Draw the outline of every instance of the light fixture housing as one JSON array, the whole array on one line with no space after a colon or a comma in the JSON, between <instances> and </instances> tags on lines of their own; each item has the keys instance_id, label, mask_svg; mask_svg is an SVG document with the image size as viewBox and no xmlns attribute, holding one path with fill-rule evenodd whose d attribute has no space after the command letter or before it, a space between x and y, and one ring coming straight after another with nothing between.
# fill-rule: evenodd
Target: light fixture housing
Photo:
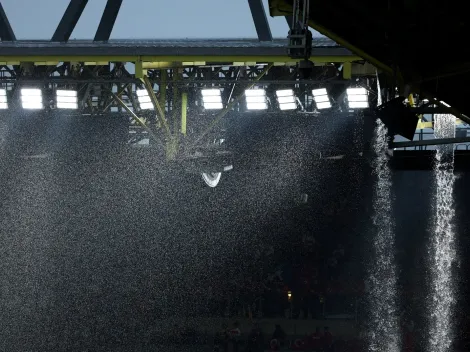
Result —
<instances>
[{"instance_id":1,"label":"light fixture housing","mask_svg":"<svg viewBox=\"0 0 470 352\"><path fill-rule=\"evenodd\" d=\"M268 105L267 101L266 92L264 89L247 89L249 90L245 90L245 95L247 107L248 110L266 110L268 109Z\"/></svg>"},{"instance_id":2,"label":"light fixture housing","mask_svg":"<svg viewBox=\"0 0 470 352\"><path fill-rule=\"evenodd\" d=\"M218 110L223 109L223 105L222 100L221 93L220 89L202 89L201 91L204 109L209 110Z\"/></svg>"},{"instance_id":3,"label":"light fixture housing","mask_svg":"<svg viewBox=\"0 0 470 352\"><path fill-rule=\"evenodd\" d=\"M285 89L283 90L277 90L276 93L277 98L280 110L293 110L297 109L296 98L292 89Z\"/></svg>"},{"instance_id":4,"label":"light fixture housing","mask_svg":"<svg viewBox=\"0 0 470 352\"><path fill-rule=\"evenodd\" d=\"M147 90L145 89L138 89L137 88L136 93L141 111L142 110L154 110L154 107L150 97Z\"/></svg>"},{"instance_id":5,"label":"light fixture housing","mask_svg":"<svg viewBox=\"0 0 470 352\"><path fill-rule=\"evenodd\" d=\"M369 107L368 94L367 90L365 88L361 87L356 87L358 88L347 88L346 93L347 93L348 107L351 109L364 109Z\"/></svg>"},{"instance_id":6,"label":"light fixture housing","mask_svg":"<svg viewBox=\"0 0 470 352\"><path fill-rule=\"evenodd\" d=\"M0 89L0 110L3 109L8 109L8 102L7 93L6 89Z\"/></svg>"},{"instance_id":7,"label":"light fixture housing","mask_svg":"<svg viewBox=\"0 0 470 352\"><path fill-rule=\"evenodd\" d=\"M59 90L59 88L56 92L56 105L58 109L78 109L78 92L74 90Z\"/></svg>"},{"instance_id":8,"label":"light fixture housing","mask_svg":"<svg viewBox=\"0 0 470 352\"><path fill-rule=\"evenodd\" d=\"M38 110L43 109L44 107L42 93L41 89L33 88L22 88L21 91L21 100L23 109Z\"/></svg>"},{"instance_id":9,"label":"light fixture housing","mask_svg":"<svg viewBox=\"0 0 470 352\"><path fill-rule=\"evenodd\" d=\"M312 92L313 98L315 102L316 106L318 110L327 109L331 108L332 107L330 99L326 88L320 88L316 89L313 89Z\"/></svg>"}]
</instances>

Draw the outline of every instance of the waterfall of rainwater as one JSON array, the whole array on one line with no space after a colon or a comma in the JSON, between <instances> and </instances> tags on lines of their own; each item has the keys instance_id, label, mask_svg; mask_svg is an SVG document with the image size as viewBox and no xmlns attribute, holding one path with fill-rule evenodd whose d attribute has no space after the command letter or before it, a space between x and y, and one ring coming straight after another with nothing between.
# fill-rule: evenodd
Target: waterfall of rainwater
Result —
<instances>
[{"instance_id":1,"label":"waterfall of rainwater","mask_svg":"<svg viewBox=\"0 0 470 352\"><path fill-rule=\"evenodd\" d=\"M429 352L446 352L450 350L452 339L452 312L454 297L454 291L452 272L452 265L456 258L453 223L454 215L453 192L455 177L453 172L454 168L454 144L437 146L435 165L435 176L436 188L434 218L434 226L429 251L431 279L431 291L428 303L429 315ZM435 115L434 133L436 138L455 138L455 116L447 114Z\"/></svg>"},{"instance_id":2,"label":"waterfall of rainwater","mask_svg":"<svg viewBox=\"0 0 470 352\"><path fill-rule=\"evenodd\" d=\"M373 220L375 232L373 240L373 246L368 269L369 278L368 287L369 310L371 315L369 337L369 351L392 352L399 352L400 348L399 328L397 308L397 278L395 264L395 244L394 227L392 215L392 189L391 171L388 164L388 141L387 128L381 121L377 119L374 144L375 159L373 165L376 178L373 200L374 209ZM378 85L379 98L377 103L381 103L379 82Z\"/></svg>"}]
</instances>

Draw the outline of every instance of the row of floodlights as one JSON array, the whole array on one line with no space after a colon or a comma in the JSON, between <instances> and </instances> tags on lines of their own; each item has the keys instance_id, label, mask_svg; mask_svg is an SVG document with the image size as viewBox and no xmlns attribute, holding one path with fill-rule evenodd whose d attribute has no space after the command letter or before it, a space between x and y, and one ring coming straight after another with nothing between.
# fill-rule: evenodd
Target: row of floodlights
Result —
<instances>
[{"instance_id":1,"label":"row of floodlights","mask_svg":"<svg viewBox=\"0 0 470 352\"><path fill-rule=\"evenodd\" d=\"M245 91L246 106L248 110L268 110L268 101L265 89L249 89ZM347 96L348 106L351 109L360 109L369 107L368 98L368 91L364 88L360 87L358 88L347 88L346 92ZM202 89L201 91L203 106L206 110L220 110L224 108L220 89L215 88L213 89ZM292 89L276 90L276 96L280 110L293 110L297 109L297 99ZM331 101L326 88L312 89L312 93L317 109L321 110L328 109L332 107ZM154 109L153 105L146 89L136 91L140 108L144 110L147 109L151 110Z\"/></svg>"},{"instance_id":2,"label":"row of floodlights","mask_svg":"<svg viewBox=\"0 0 470 352\"><path fill-rule=\"evenodd\" d=\"M245 91L245 97L248 110L268 110L268 101L265 89L249 89ZM23 109L44 109L42 93L41 89L27 88L21 88L21 101ZM349 108L354 109L369 108L368 93L365 88L360 87L358 88L347 88L346 93ZM78 104L77 91L73 90L56 90L56 105L58 109L78 109ZM201 92L203 100L203 105L206 110L220 110L224 107L222 101L221 93L220 89L203 89ZM276 90L276 95L280 110L295 110L297 107L297 99L292 89ZM331 101L326 88L312 89L312 93L317 109L328 109L332 107ZM154 109L153 104L147 90L140 89L136 91L139 104L141 109ZM5 89L0 89L0 109L8 109L7 93Z\"/></svg>"},{"instance_id":3,"label":"row of floodlights","mask_svg":"<svg viewBox=\"0 0 470 352\"><path fill-rule=\"evenodd\" d=\"M268 110L268 101L265 89L250 89L245 91L245 95L246 105L248 110ZM360 87L358 88L347 88L346 92L347 96L348 106L351 109L369 108L368 97L368 91L364 88ZM221 110L223 106L220 89L204 89L201 91L204 108L208 110ZM276 96L280 110L293 110L297 109L297 99L292 89L276 90ZM312 93L317 109L321 110L328 109L332 107L331 101L326 88L312 89Z\"/></svg>"},{"instance_id":4,"label":"row of floodlights","mask_svg":"<svg viewBox=\"0 0 470 352\"><path fill-rule=\"evenodd\" d=\"M369 107L368 96L368 90L362 87L356 88L346 88L346 96L348 104L348 108L353 109L363 109ZM312 90L312 94L318 110L327 109L332 107L330 99L326 88L321 88Z\"/></svg>"},{"instance_id":5,"label":"row of floodlights","mask_svg":"<svg viewBox=\"0 0 470 352\"><path fill-rule=\"evenodd\" d=\"M41 89L29 88L22 88L20 92L21 94L21 104L23 109L38 110L43 109L44 107L43 97ZM56 90L56 105L58 109L78 109L78 102L77 91L71 90ZM6 89L0 89L0 109L8 109L8 104L7 93Z\"/></svg>"}]
</instances>

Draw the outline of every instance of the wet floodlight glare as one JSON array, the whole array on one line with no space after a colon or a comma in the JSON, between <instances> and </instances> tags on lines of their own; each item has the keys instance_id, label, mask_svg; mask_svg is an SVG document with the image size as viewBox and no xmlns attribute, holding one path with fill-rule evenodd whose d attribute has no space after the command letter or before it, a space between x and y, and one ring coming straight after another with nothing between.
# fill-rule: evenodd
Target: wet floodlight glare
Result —
<instances>
[{"instance_id":1,"label":"wet floodlight glare","mask_svg":"<svg viewBox=\"0 0 470 352\"><path fill-rule=\"evenodd\" d=\"M294 110L297 108L296 99L294 93L292 89L286 89L284 90L280 90L276 91L276 94L279 105L280 110Z\"/></svg>"},{"instance_id":2,"label":"wet floodlight glare","mask_svg":"<svg viewBox=\"0 0 470 352\"><path fill-rule=\"evenodd\" d=\"M266 91L263 89L248 89L250 90L245 90L245 96L248 110L265 110L268 108L266 95Z\"/></svg>"},{"instance_id":3,"label":"wet floodlight glare","mask_svg":"<svg viewBox=\"0 0 470 352\"><path fill-rule=\"evenodd\" d=\"M21 100L23 109L43 109L42 91L40 89L24 88L22 89L21 90Z\"/></svg>"},{"instance_id":4,"label":"wet floodlight glare","mask_svg":"<svg viewBox=\"0 0 470 352\"><path fill-rule=\"evenodd\" d=\"M6 89L0 89L0 109L8 109L8 104L7 100Z\"/></svg>"},{"instance_id":5,"label":"wet floodlight glare","mask_svg":"<svg viewBox=\"0 0 470 352\"><path fill-rule=\"evenodd\" d=\"M316 89L312 90L312 93L317 109L321 110L322 109L326 109L331 108L331 102L326 89L324 88L318 88L320 89Z\"/></svg>"},{"instance_id":6,"label":"wet floodlight glare","mask_svg":"<svg viewBox=\"0 0 470 352\"><path fill-rule=\"evenodd\" d=\"M201 91L204 109L208 110L212 110L223 109L223 107L220 89L203 89Z\"/></svg>"},{"instance_id":7,"label":"wet floodlight glare","mask_svg":"<svg viewBox=\"0 0 470 352\"><path fill-rule=\"evenodd\" d=\"M73 90L57 90L56 92L56 96L57 108L60 109L78 109L78 102L77 91Z\"/></svg>"},{"instance_id":8,"label":"wet floodlight glare","mask_svg":"<svg viewBox=\"0 0 470 352\"><path fill-rule=\"evenodd\" d=\"M349 108L354 109L368 108L369 107L367 91L365 88L347 88L347 94L348 104Z\"/></svg>"},{"instance_id":9,"label":"wet floodlight glare","mask_svg":"<svg viewBox=\"0 0 470 352\"><path fill-rule=\"evenodd\" d=\"M139 89L141 90L136 90L136 92L138 99L139 105L141 110L153 110L154 108L153 104L147 91L148 90L143 89Z\"/></svg>"}]
</instances>

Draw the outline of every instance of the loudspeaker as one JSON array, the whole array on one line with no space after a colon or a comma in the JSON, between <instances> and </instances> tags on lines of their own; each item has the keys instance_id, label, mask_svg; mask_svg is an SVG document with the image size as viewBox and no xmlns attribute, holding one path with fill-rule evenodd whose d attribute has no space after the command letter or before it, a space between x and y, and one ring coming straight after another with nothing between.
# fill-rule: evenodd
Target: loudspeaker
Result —
<instances>
[{"instance_id":1,"label":"loudspeaker","mask_svg":"<svg viewBox=\"0 0 470 352\"><path fill-rule=\"evenodd\" d=\"M410 140L413 140L418 122L418 117L410 108L410 107L404 104L405 98L403 97L398 97L383 104L376 108L376 113L378 117L387 127L391 136L398 135L402 136Z\"/></svg>"}]
</instances>

